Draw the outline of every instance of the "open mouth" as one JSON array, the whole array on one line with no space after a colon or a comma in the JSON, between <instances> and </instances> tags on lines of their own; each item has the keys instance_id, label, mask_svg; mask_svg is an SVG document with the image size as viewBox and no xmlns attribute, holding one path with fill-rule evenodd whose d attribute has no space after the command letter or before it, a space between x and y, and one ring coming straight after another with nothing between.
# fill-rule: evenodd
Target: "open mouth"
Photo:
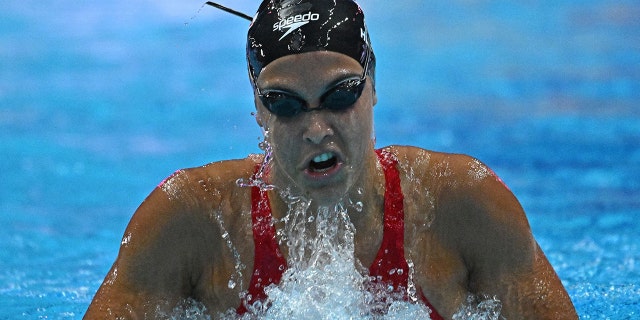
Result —
<instances>
[{"instance_id":1,"label":"open mouth","mask_svg":"<svg viewBox=\"0 0 640 320\"><path fill-rule=\"evenodd\" d=\"M331 152L327 152L316 156L309 162L308 171L312 173L325 173L329 171L333 168L338 164L338 160L335 154Z\"/></svg>"}]
</instances>

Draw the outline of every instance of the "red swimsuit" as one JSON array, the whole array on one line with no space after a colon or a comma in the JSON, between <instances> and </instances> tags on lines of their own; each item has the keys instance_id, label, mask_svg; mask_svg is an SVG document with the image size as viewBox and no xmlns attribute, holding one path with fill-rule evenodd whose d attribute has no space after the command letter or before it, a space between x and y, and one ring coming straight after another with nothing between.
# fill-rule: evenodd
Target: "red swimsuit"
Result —
<instances>
[{"instance_id":1,"label":"red swimsuit","mask_svg":"<svg viewBox=\"0 0 640 320\"><path fill-rule=\"evenodd\" d=\"M404 219L403 196L400 184L400 177L397 168L398 163L394 154L379 148L376 152L384 170L385 180L384 211L384 228L382 243L378 251L377 255L369 269L369 275L378 279L383 283L390 283L396 290L401 287L406 289L408 284L409 268L404 255ZM267 193L258 187L252 187L252 212L253 234L255 248L254 261L254 270L249 286L246 304L250 305L266 298L264 288L273 283L279 283L287 265L277 243L275 227L272 223L271 210ZM432 310L431 319L443 319L420 290L417 290L424 304ZM237 310L238 314L243 314L247 311L244 300Z\"/></svg>"}]
</instances>

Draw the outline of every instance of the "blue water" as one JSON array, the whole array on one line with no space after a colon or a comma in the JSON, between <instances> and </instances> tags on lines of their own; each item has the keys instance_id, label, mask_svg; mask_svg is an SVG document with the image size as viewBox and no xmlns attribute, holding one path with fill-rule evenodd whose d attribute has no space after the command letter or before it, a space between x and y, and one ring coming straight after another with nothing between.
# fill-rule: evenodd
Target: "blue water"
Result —
<instances>
[{"instance_id":1,"label":"blue water","mask_svg":"<svg viewBox=\"0 0 640 320\"><path fill-rule=\"evenodd\" d=\"M243 53L246 21L201 6L201 1L69 1L8 0L0 3L0 295L0 319L81 318L116 255L123 231L133 211L155 185L176 169L258 152L259 130L250 113L253 109ZM378 145L409 144L435 150L472 154L494 168L521 201L536 237L560 276L582 319L634 319L640 314L640 38L640 4L636 1L493 1L487 0L417 1L362 0L378 60L377 85L379 103L375 108ZM252 14L258 1L228 1L224 3Z\"/></svg>"}]
</instances>

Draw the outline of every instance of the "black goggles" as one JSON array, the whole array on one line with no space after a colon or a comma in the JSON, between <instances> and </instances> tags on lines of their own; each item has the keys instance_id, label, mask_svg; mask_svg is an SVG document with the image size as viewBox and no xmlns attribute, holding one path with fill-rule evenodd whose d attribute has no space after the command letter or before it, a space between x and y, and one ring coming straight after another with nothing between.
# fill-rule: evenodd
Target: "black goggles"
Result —
<instances>
[{"instance_id":1,"label":"black goggles","mask_svg":"<svg viewBox=\"0 0 640 320\"><path fill-rule=\"evenodd\" d=\"M270 90L262 93L256 85L257 94L263 105L272 113L278 116L287 117L292 117L302 112L325 109L336 111L346 110L353 106L362 93L366 83L366 74L361 78L353 78L342 80L322 95L320 99L320 106L317 108L310 109L306 101L302 98L285 91L279 90Z\"/></svg>"},{"instance_id":2,"label":"black goggles","mask_svg":"<svg viewBox=\"0 0 640 320\"><path fill-rule=\"evenodd\" d=\"M306 112L316 110L328 109L334 111L343 111L351 108L361 96L366 83L366 78L369 72L369 66L371 51L367 50L365 58L365 63L361 78L349 78L339 82L321 96L320 101L320 106L317 108L310 109L306 101L300 97L288 92L281 90L270 90L262 93L257 85L257 81L251 75L256 92L262 103L272 114L283 117L292 117L302 112Z\"/></svg>"}]
</instances>

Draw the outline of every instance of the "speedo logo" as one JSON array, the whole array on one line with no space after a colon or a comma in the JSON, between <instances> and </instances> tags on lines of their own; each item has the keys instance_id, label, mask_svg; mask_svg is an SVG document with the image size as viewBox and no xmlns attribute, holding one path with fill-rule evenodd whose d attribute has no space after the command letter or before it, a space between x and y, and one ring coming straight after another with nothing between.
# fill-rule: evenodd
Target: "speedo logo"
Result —
<instances>
[{"instance_id":1,"label":"speedo logo","mask_svg":"<svg viewBox=\"0 0 640 320\"><path fill-rule=\"evenodd\" d=\"M278 22L274 23L273 27L273 31L281 31L284 29L289 29L277 40L281 40L289 34L311 21L315 21L319 20L319 14L309 11L309 12L292 16Z\"/></svg>"}]
</instances>

